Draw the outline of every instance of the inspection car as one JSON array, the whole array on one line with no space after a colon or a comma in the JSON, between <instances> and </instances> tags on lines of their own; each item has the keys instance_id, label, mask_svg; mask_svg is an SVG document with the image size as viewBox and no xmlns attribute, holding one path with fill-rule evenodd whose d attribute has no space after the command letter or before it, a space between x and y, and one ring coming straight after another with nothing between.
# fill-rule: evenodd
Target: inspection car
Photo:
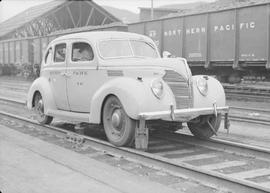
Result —
<instances>
[{"instance_id":1,"label":"inspection car","mask_svg":"<svg viewBox=\"0 0 270 193\"><path fill-rule=\"evenodd\" d=\"M47 47L41 66L41 76L34 81L29 91L27 104L29 109L35 109L37 120L42 124L50 124L54 117L81 122L85 122L103 125L108 141L117 146L127 146L135 142L136 146L147 146L148 136L148 128L163 127L175 128L185 122L193 134L200 138L208 138L215 134L220 127L221 119L221 113L227 114L229 109L226 105L224 90L220 82L212 77L200 75L192 76L190 69L185 59L181 58L161 58L154 42L149 37L133 33L109 31L111 32L88 32L66 35L55 39ZM225 125L228 125L227 120L225 115Z\"/></svg>"}]
</instances>

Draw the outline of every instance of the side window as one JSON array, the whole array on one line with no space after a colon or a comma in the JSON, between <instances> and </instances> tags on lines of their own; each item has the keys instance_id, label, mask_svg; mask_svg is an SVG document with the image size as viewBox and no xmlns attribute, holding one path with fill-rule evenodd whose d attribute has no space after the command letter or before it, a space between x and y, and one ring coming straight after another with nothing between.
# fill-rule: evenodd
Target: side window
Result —
<instances>
[{"instance_id":1,"label":"side window","mask_svg":"<svg viewBox=\"0 0 270 193\"><path fill-rule=\"evenodd\" d=\"M94 56L92 48L88 43L82 42L76 42L78 43L73 43L72 48L72 61L89 61L93 60Z\"/></svg>"},{"instance_id":2,"label":"side window","mask_svg":"<svg viewBox=\"0 0 270 193\"><path fill-rule=\"evenodd\" d=\"M54 61L55 62L63 62L65 61L66 53L66 44L62 43L63 44L59 44L55 46Z\"/></svg>"},{"instance_id":3,"label":"side window","mask_svg":"<svg viewBox=\"0 0 270 193\"><path fill-rule=\"evenodd\" d=\"M50 63L52 59L52 48L49 48L45 56L45 65L51 64Z\"/></svg>"}]
</instances>

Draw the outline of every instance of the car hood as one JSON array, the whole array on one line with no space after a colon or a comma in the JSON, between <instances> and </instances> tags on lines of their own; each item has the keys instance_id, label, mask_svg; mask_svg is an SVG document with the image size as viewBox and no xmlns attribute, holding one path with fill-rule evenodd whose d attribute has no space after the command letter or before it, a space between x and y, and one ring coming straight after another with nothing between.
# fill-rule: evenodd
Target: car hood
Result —
<instances>
[{"instance_id":1,"label":"car hood","mask_svg":"<svg viewBox=\"0 0 270 193\"><path fill-rule=\"evenodd\" d=\"M150 68L157 69L157 68L167 70L173 70L177 72L187 79L191 76L191 73L189 68L186 62L183 58L155 58L157 59L149 58L122 58L120 59L114 59L102 60L99 62L99 66L102 67L110 67L114 68L115 67L119 67L123 69L131 67L136 67L136 69L144 70L143 69L143 68L148 69Z\"/></svg>"}]
</instances>

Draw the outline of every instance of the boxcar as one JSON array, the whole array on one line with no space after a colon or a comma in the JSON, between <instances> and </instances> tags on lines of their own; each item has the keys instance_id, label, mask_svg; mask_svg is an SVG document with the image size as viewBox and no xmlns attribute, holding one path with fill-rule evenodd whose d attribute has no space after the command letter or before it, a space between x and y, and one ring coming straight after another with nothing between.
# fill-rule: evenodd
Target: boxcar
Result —
<instances>
[{"instance_id":1,"label":"boxcar","mask_svg":"<svg viewBox=\"0 0 270 193\"><path fill-rule=\"evenodd\" d=\"M241 76L250 71L253 75L268 76L267 70L270 66L270 3L259 4L213 11L203 12L176 16L154 20L129 24L128 28L130 32L140 33L149 36L155 41L159 48L160 52L169 51L174 56L187 58L192 70L195 74L204 71L210 73L216 74L220 77L230 82L236 82L240 81Z\"/></svg>"}]
</instances>

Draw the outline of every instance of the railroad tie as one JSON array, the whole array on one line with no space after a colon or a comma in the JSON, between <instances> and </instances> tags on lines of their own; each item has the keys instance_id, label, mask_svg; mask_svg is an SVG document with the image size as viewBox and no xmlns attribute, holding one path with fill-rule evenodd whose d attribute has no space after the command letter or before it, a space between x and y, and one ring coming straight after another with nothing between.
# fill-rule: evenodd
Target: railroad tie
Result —
<instances>
[{"instance_id":1,"label":"railroad tie","mask_svg":"<svg viewBox=\"0 0 270 193\"><path fill-rule=\"evenodd\" d=\"M179 158L173 160L178 161L182 161L180 162L187 161L191 161L205 159L217 157L217 155L213 154L201 154L199 155L195 155Z\"/></svg>"},{"instance_id":2,"label":"railroad tie","mask_svg":"<svg viewBox=\"0 0 270 193\"><path fill-rule=\"evenodd\" d=\"M195 150L187 149L180 149L171 151L163 152L154 153L161 156L171 155L174 154L174 155L178 155L186 153L191 153L195 152Z\"/></svg>"},{"instance_id":3,"label":"railroad tie","mask_svg":"<svg viewBox=\"0 0 270 193\"><path fill-rule=\"evenodd\" d=\"M264 182L260 183L259 181L259 185L267 188L270 188L270 181L266 181L268 182ZM269 178L269 180L270 180L270 179Z\"/></svg>"},{"instance_id":4,"label":"railroad tie","mask_svg":"<svg viewBox=\"0 0 270 193\"><path fill-rule=\"evenodd\" d=\"M257 177L259 176L270 175L270 169L266 168L261 168L263 169L258 169L252 170L241 172L229 174L228 175L233 178L241 179L245 179Z\"/></svg>"},{"instance_id":5,"label":"railroad tie","mask_svg":"<svg viewBox=\"0 0 270 193\"><path fill-rule=\"evenodd\" d=\"M246 165L248 163L241 161L226 161L228 162L217 163L206 165L201 166L203 169L210 170L224 169L225 168L233 167Z\"/></svg>"}]
</instances>

